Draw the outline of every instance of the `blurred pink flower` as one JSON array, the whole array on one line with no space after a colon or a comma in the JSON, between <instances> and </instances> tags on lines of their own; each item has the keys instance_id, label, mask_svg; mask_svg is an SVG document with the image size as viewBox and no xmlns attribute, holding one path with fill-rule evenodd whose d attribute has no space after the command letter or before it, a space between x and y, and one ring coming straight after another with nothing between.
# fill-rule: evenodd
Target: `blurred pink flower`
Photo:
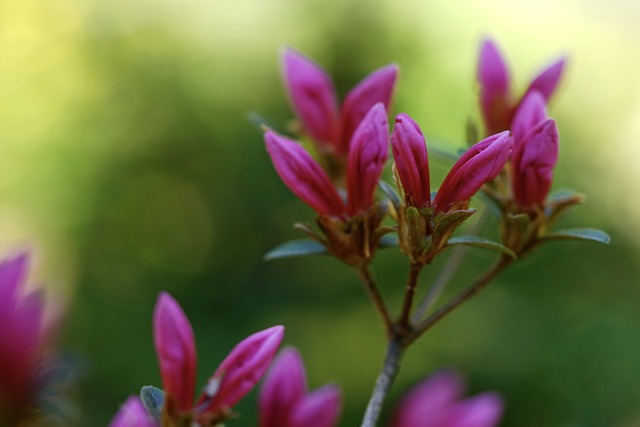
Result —
<instances>
[{"instance_id":1,"label":"blurred pink flower","mask_svg":"<svg viewBox=\"0 0 640 427\"><path fill-rule=\"evenodd\" d=\"M40 387L44 386L40 374L43 370L43 351L50 335L58 332L51 327L47 328L43 324L44 303L39 293L24 294L24 288L26 280L29 258L27 252L4 260L0 264L0 414L20 413L32 404Z\"/></svg>"},{"instance_id":2,"label":"blurred pink flower","mask_svg":"<svg viewBox=\"0 0 640 427\"><path fill-rule=\"evenodd\" d=\"M338 100L332 80L324 69L308 58L292 49L285 49L282 57L284 81L296 114L302 123L305 131L318 145L332 147L333 151L344 156L348 154L352 136L367 113L377 103L382 103L386 110L390 104L399 68L392 64L375 71L365 78L347 94L340 109L338 105Z\"/></svg>"},{"instance_id":3,"label":"blurred pink flower","mask_svg":"<svg viewBox=\"0 0 640 427\"><path fill-rule=\"evenodd\" d=\"M301 357L296 349L290 347L282 350L265 378L259 397L259 427L333 427L337 425L340 412L340 393L337 387L333 385L327 385L308 393L304 366Z\"/></svg>"},{"instance_id":4,"label":"blurred pink flower","mask_svg":"<svg viewBox=\"0 0 640 427\"><path fill-rule=\"evenodd\" d=\"M511 128L513 117L518 106L530 92L538 91L547 103L555 91L562 75L566 62L566 58L562 57L540 72L532 81L520 100L516 99L511 91L511 81L509 71L506 63L495 42L490 39L485 39L482 43L479 59L477 77L480 84L480 107L485 126L486 134L490 135Z\"/></svg>"},{"instance_id":5,"label":"blurred pink flower","mask_svg":"<svg viewBox=\"0 0 640 427\"><path fill-rule=\"evenodd\" d=\"M295 141L279 135L269 129L265 133L265 141L267 150L278 174L291 191L311 207L320 215L328 215L341 217L352 216L370 207L373 203L374 192L388 156L388 127L385 108L381 103L377 103L368 112L353 135L348 157L347 174L347 205L343 202L327 175L312 157Z\"/></svg>"},{"instance_id":6,"label":"blurred pink flower","mask_svg":"<svg viewBox=\"0 0 640 427\"><path fill-rule=\"evenodd\" d=\"M444 371L434 375L411 390L399 403L392 418L391 427L492 427L497 425L503 412L503 403L501 397L496 393L486 392L463 400L465 385L463 380L457 373L450 371Z\"/></svg>"},{"instance_id":7,"label":"blurred pink flower","mask_svg":"<svg viewBox=\"0 0 640 427\"><path fill-rule=\"evenodd\" d=\"M254 334L237 344L220 365L204 389L197 403L193 404L196 369L196 357L193 331L184 313L176 301L166 292L159 295L154 314L154 337L164 389L166 394L165 403L174 401L180 413L192 413L195 420L202 420L222 419L234 405L252 389L266 371L272 360L283 337L284 327L275 326Z\"/></svg>"},{"instance_id":8,"label":"blurred pink flower","mask_svg":"<svg viewBox=\"0 0 640 427\"><path fill-rule=\"evenodd\" d=\"M156 427L157 424L149 417L140 399L136 396L132 396L127 399L109 425L109 427Z\"/></svg>"}]
</instances>

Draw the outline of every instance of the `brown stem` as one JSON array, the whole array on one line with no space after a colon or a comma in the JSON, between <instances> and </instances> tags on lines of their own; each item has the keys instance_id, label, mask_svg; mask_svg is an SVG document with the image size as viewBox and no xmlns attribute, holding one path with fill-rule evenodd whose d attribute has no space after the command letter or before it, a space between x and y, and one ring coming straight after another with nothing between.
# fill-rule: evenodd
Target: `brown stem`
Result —
<instances>
[{"instance_id":1,"label":"brown stem","mask_svg":"<svg viewBox=\"0 0 640 427\"><path fill-rule=\"evenodd\" d=\"M416 326L413 332L408 335L402 343L405 347L409 345L446 316L457 307L482 290L487 285L510 264L513 259L507 256L502 256L498 261L483 274L475 280L472 284L449 301Z\"/></svg>"},{"instance_id":2,"label":"brown stem","mask_svg":"<svg viewBox=\"0 0 640 427\"><path fill-rule=\"evenodd\" d=\"M367 406L362 422L361 427L375 427L381 412L384 401L396 377L400 367L400 362L404 348L399 341L395 339L391 339L388 344L382 369L378 377L370 399Z\"/></svg>"},{"instance_id":3,"label":"brown stem","mask_svg":"<svg viewBox=\"0 0 640 427\"><path fill-rule=\"evenodd\" d=\"M400 326L409 327L409 318L418 281L418 278L423 266L422 264L412 263L411 266L410 271L405 290L404 300L399 322Z\"/></svg>"},{"instance_id":4,"label":"brown stem","mask_svg":"<svg viewBox=\"0 0 640 427\"><path fill-rule=\"evenodd\" d=\"M384 300L372 276L370 269L366 265L356 269L370 298L381 317L385 326L387 333L391 333L393 322L390 313Z\"/></svg>"}]
</instances>

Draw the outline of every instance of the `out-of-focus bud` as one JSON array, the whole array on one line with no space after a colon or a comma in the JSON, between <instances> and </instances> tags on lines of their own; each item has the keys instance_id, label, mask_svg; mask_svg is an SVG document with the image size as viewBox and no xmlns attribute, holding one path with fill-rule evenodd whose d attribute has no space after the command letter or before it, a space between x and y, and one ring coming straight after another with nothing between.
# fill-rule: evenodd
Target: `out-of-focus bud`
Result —
<instances>
[{"instance_id":1,"label":"out-of-focus bud","mask_svg":"<svg viewBox=\"0 0 640 427\"><path fill-rule=\"evenodd\" d=\"M109 425L109 427L156 427L157 425L148 415L140 399L136 396L132 396L127 399Z\"/></svg>"},{"instance_id":2,"label":"out-of-focus bud","mask_svg":"<svg viewBox=\"0 0 640 427\"><path fill-rule=\"evenodd\" d=\"M541 94L547 102L556 90L562 76L566 62L566 57L561 57L561 58L547 67L534 78L526 92L523 99L530 93L533 91L539 91Z\"/></svg>"},{"instance_id":3,"label":"out-of-focus bud","mask_svg":"<svg viewBox=\"0 0 640 427\"><path fill-rule=\"evenodd\" d=\"M492 134L509 129L512 116L511 106L510 79L509 71L503 57L494 41L490 39L485 39L482 43L478 65L477 77L480 84L480 103L481 111L485 124L487 134Z\"/></svg>"},{"instance_id":4,"label":"out-of-focus bud","mask_svg":"<svg viewBox=\"0 0 640 427\"><path fill-rule=\"evenodd\" d=\"M540 92L536 91L529 92L520 104L514 116L511 129L514 139L514 152L517 151L518 147L522 142L526 134L534 127L543 120L547 118L546 101Z\"/></svg>"}]
</instances>

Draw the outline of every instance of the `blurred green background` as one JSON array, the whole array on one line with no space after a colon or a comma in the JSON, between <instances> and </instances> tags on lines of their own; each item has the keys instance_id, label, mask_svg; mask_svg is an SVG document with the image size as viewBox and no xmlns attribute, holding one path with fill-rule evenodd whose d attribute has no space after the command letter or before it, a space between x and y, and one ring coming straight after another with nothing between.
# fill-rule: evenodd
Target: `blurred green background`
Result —
<instances>
[{"instance_id":1,"label":"blurred green background","mask_svg":"<svg viewBox=\"0 0 640 427\"><path fill-rule=\"evenodd\" d=\"M609 231L614 241L610 247L586 243L558 243L544 248L499 278L490 289L445 320L408 352L392 398L437 368L453 365L468 375L471 392L496 389L507 399L504 426L640 426L640 290L637 285L640 251L639 158L640 154L640 3L629 0L458 1L216 0L3 0L0 5L0 244L4 253L27 247L36 253L32 281L45 286L69 307L63 346L78 365L79 426L105 426L127 396L147 384L161 385L150 332L152 311L158 291L167 290L179 300L193 323L197 339L201 385L234 344L254 331L279 323L287 326L285 342L302 349L312 388L333 380L341 385L346 399L342 426L357 426L381 362L384 343L381 327L353 272L329 258L294 259L264 264L260 257L274 245L300 236L290 225L314 216L278 179L265 152L260 132L246 119L252 110L283 127L292 116L281 82L278 55L284 45L294 46L328 68L341 95L370 71L390 62L399 63L401 73L392 113L409 112L428 134L440 138L433 145L453 151L463 145L466 117L477 118L475 68L480 37L488 33L497 39L508 58L519 93L538 69L564 52L571 57L566 76L550 110L561 131L561 155L554 188L574 188L587 194L589 200L561 224L565 226L595 226ZM398 252L382 252L373 267L386 294L398 308L407 266ZM493 255L473 250L451 288L456 289L491 262ZM255 426L255 391L238 408L243 416L228 425ZM434 187L440 182L445 166L432 166ZM423 276L422 288L436 274L438 263Z\"/></svg>"}]
</instances>

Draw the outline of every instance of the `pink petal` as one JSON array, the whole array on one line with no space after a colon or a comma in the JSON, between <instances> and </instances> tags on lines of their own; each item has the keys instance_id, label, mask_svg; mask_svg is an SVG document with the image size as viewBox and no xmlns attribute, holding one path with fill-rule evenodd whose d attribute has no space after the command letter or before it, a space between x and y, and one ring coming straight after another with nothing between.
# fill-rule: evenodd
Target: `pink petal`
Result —
<instances>
[{"instance_id":1,"label":"pink petal","mask_svg":"<svg viewBox=\"0 0 640 427\"><path fill-rule=\"evenodd\" d=\"M341 108L341 126L342 134L338 151L347 154L349 150L349 144L355 131L363 119L372 107L377 103L382 103L388 112L399 70L397 65L391 64L375 71L364 79L347 94Z\"/></svg>"},{"instance_id":2,"label":"pink petal","mask_svg":"<svg viewBox=\"0 0 640 427\"><path fill-rule=\"evenodd\" d=\"M338 101L332 81L327 72L317 64L301 54L291 49L285 49L282 59L285 85L287 89L296 114L302 122L307 133L316 141L320 143L334 143L338 133Z\"/></svg>"},{"instance_id":3,"label":"pink petal","mask_svg":"<svg viewBox=\"0 0 640 427\"><path fill-rule=\"evenodd\" d=\"M490 392L486 392L481 394L457 403L450 408L448 417L447 426L454 427L496 427L503 413L503 403L502 398L496 393Z\"/></svg>"},{"instance_id":4,"label":"pink petal","mask_svg":"<svg viewBox=\"0 0 640 427\"><path fill-rule=\"evenodd\" d=\"M260 427L281 427L286 426L293 406L306 393L306 377L303 362L297 350L291 347L287 347L281 351L269 371L263 383L259 398L260 420Z\"/></svg>"},{"instance_id":5,"label":"pink petal","mask_svg":"<svg viewBox=\"0 0 640 427\"><path fill-rule=\"evenodd\" d=\"M509 71L505 62L497 46L493 40L489 39L485 39L482 43L478 66L478 72L477 77L480 84L480 103L481 111L485 125L487 134L493 134L508 129L510 124L511 118L513 113L511 105L510 80Z\"/></svg>"},{"instance_id":6,"label":"pink petal","mask_svg":"<svg viewBox=\"0 0 640 427\"><path fill-rule=\"evenodd\" d=\"M472 196L487 182L495 178L501 172L510 156L513 145L513 138L507 130L498 134L489 137L479 142L467 150L454 165L443 182L434 199L434 212L447 212L453 204L467 200Z\"/></svg>"},{"instance_id":7,"label":"pink petal","mask_svg":"<svg viewBox=\"0 0 640 427\"><path fill-rule=\"evenodd\" d=\"M290 427L333 427L337 425L341 411L341 395L339 389L335 386L331 385L327 385L316 390L306 395L297 403L290 416Z\"/></svg>"},{"instance_id":8,"label":"pink petal","mask_svg":"<svg viewBox=\"0 0 640 427\"><path fill-rule=\"evenodd\" d=\"M382 103L376 103L364 118L354 134L350 144L347 171L347 207L349 215L354 215L372 206L374 192L388 156L389 135L386 110Z\"/></svg>"},{"instance_id":9,"label":"pink petal","mask_svg":"<svg viewBox=\"0 0 640 427\"><path fill-rule=\"evenodd\" d=\"M284 334L284 326L275 326L265 330L255 333L235 346L216 371L213 377L220 380L220 386L214 398L205 408L205 412L210 412L232 407L253 388L268 368L279 346ZM198 407L207 400L207 396L203 395L198 403Z\"/></svg>"},{"instance_id":10,"label":"pink petal","mask_svg":"<svg viewBox=\"0 0 640 427\"><path fill-rule=\"evenodd\" d=\"M154 339L156 351L159 361L164 391L175 399L181 411L189 411L193 407L196 373L196 354L193 330L186 316L175 299L165 292L161 292L158 298L154 313Z\"/></svg>"},{"instance_id":11,"label":"pink petal","mask_svg":"<svg viewBox=\"0 0 640 427\"><path fill-rule=\"evenodd\" d=\"M12 258L3 260L0 264L0 313L5 311L10 307L14 306L26 277L29 260L29 254L25 252Z\"/></svg>"},{"instance_id":12,"label":"pink petal","mask_svg":"<svg viewBox=\"0 0 640 427\"><path fill-rule=\"evenodd\" d=\"M534 90L539 91L546 101L548 102L555 91L560 81L566 62L566 58L563 57L558 60L546 68L534 78L526 92L525 96Z\"/></svg>"},{"instance_id":13,"label":"pink petal","mask_svg":"<svg viewBox=\"0 0 640 427\"><path fill-rule=\"evenodd\" d=\"M127 399L109 425L109 427L156 427L156 425L148 415L145 410L141 401L137 396L132 396Z\"/></svg>"},{"instance_id":14,"label":"pink petal","mask_svg":"<svg viewBox=\"0 0 640 427\"><path fill-rule=\"evenodd\" d=\"M324 171L300 145L294 141L276 134L269 129L264 136L267 150L278 174L284 182L294 194L320 214L340 216L347 210L337 191Z\"/></svg>"},{"instance_id":15,"label":"pink petal","mask_svg":"<svg viewBox=\"0 0 640 427\"><path fill-rule=\"evenodd\" d=\"M557 163L558 153L558 133L555 121L551 119L547 119L539 124L525 136L523 142L514 153L513 163L514 167L512 185L514 197L518 205L522 207L529 207L543 203L551 187L553 179L553 169Z\"/></svg>"},{"instance_id":16,"label":"pink petal","mask_svg":"<svg viewBox=\"0 0 640 427\"><path fill-rule=\"evenodd\" d=\"M514 152L522 141L525 135L536 125L547 117L546 106L546 102L543 96L537 91L532 91L522 100L514 116L511 129L514 137Z\"/></svg>"},{"instance_id":17,"label":"pink petal","mask_svg":"<svg viewBox=\"0 0 640 427\"><path fill-rule=\"evenodd\" d=\"M418 207L430 206L430 187L428 158L425 140L419 125L406 114L402 113L396 116L394 129L391 136L391 144L397 172L408 204Z\"/></svg>"}]
</instances>

